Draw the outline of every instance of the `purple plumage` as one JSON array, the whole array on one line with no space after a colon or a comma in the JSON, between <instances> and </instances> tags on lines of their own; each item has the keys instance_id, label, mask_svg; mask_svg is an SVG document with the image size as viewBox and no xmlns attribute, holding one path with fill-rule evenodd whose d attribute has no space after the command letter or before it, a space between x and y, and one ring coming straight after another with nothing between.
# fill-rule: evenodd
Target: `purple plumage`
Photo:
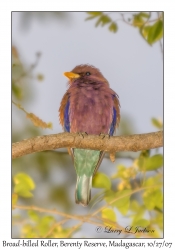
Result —
<instances>
[{"instance_id":1,"label":"purple plumage","mask_svg":"<svg viewBox=\"0 0 175 250\"><path fill-rule=\"evenodd\" d=\"M118 125L120 117L119 102L116 94L113 90L109 88L109 84L98 69L92 66L86 65L79 65L71 71L76 75L81 77L72 78L72 72L71 75L69 84L69 88L63 98L60 108L60 122L64 127L65 131L72 132L86 132L89 134L99 134L101 133L113 135L116 126ZM62 114L64 111L64 115Z\"/></svg>"},{"instance_id":2,"label":"purple plumage","mask_svg":"<svg viewBox=\"0 0 175 250\"><path fill-rule=\"evenodd\" d=\"M115 93L105 84L101 82L96 83L94 87L93 82L89 81L85 84L81 79L77 79L72 86L70 86L69 90L70 100L69 98L70 104L70 114L71 132L86 132L89 134L99 134L101 133L108 134L110 126L112 122L113 110L113 101L112 97Z\"/></svg>"},{"instance_id":3,"label":"purple plumage","mask_svg":"<svg viewBox=\"0 0 175 250\"><path fill-rule=\"evenodd\" d=\"M69 87L62 100L59 111L60 113L60 122L64 128L64 131L78 133L76 132L99 135L99 133L113 135L115 128L119 125L120 115L119 102L117 94L110 88L108 82L97 68L89 65L79 65L70 72L65 72L64 75L69 78ZM77 174L77 182L75 195L76 203L80 203L85 206L89 204L91 191L92 179L99 167L105 153L97 150L72 149L71 153L74 160L74 164Z\"/></svg>"}]
</instances>

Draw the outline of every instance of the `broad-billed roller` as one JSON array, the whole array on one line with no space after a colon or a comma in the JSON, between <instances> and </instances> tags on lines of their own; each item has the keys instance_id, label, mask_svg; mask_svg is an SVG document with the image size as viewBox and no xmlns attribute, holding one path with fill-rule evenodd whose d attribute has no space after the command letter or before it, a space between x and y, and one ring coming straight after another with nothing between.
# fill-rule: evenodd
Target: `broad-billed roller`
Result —
<instances>
[{"instance_id":1,"label":"broad-billed roller","mask_svg":"<svg viewBox=\"0 0 175 250\"><path fill-rule=\"evenodd\" d=\"M111 89L108 82L99 70L93 66L84 64L86 65L77 65L71 72L65 72L64 74L69 80L68 84L68 89L62 99L59 111L60 122L66 132L79 133L84 133L96 135L105 134L112 136L116 128L119 124L120 118L120 104L116 92ZM71 151L77 175L77 181L75 195L76 204L77 203L87 207L91 198L91 193L92 179L99 167L104 155L103 151L84 149L80 149L72 148Z\"/></svg>"}]
</instances>

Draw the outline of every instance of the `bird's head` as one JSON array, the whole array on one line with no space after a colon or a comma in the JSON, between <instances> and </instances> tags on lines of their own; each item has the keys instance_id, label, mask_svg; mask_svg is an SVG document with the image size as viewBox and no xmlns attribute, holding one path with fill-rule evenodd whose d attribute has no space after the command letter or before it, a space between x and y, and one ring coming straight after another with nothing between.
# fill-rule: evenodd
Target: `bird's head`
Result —
<instances>
[{"instance_id":1,"label":"bird's head","mask_svg":"<svg viewBox=\"0 0 175 250\"><path fill-rule=\"evenodd\" d=\"M95 82L102 82L107 84L108 85L109 85L108 81L107 81L99 70L93 66L92 65L82 64L77 66L70 72L64 72L64 74L69 80L69 84L71 84L79 79L82 83L82 80L86 83L94 81Z\"/></svg>"}]
</instances>

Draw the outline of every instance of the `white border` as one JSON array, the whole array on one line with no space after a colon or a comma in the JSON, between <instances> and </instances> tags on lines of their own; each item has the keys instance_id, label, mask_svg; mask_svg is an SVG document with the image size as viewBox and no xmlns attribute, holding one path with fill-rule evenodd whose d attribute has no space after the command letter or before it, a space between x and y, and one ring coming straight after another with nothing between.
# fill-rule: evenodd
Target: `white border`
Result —
<instances>
[{"instance_id":1,"label":"white border","mask_svg":"<svg viewBox=\"0 0 175 250\"><path fill-rule=\"evenodd\" d=\"M174 46L175 37L174 26L175 22L174 7L173 1L154 1L150 0L144 1L97 1L93 0L85 1L65 0L61 3L53 0L47 1L36 0L22 1L9 0L7 1L2 1L0 5L0 32L1 36L0 45L0 69L1 67L0 74L0 110L1 120L0 125L1 137L1 149L0 166L1 170L0 179L0 195L1 199L0 206L0 236L1 240L6 240L10 241L11 233L11 210L10 206L11 190L11 161L10 157L11 151L11 111L10 107L11 95L11 75L10 71L11 59L11 11L46 11L57 10L72 11L89 10L136 11L146 10L157 11L164 11L165 15L165 59L164 63L165 67L165 80L164 84L165 108L164 112L165 124L165 206L165 231L164 236L166 241L175 243L174 230L174 222L175 206L173 189L175 176L175 164L174 153L175 149L173 138L174 140L175 113L174 109L175 103L175 79Z\"/></svg>"}]
</instances>

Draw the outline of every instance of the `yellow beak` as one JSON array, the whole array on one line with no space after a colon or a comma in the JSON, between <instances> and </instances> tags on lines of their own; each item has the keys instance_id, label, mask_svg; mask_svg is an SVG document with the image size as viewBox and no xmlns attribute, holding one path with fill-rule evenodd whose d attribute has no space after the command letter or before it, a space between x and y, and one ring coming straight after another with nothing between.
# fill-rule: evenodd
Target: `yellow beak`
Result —
<instances>
[{"instance_id":1,"label":"yellow beak","mask_svg":"<svg viewBox=\"0 0 175 250\"><path fill-rule=\"evenodd\" d=\"M64 72L64 76L65 76L71 80L71 79L75 79L80 77L80 75L72 72Z\"/></svg>"}]
</instances>

